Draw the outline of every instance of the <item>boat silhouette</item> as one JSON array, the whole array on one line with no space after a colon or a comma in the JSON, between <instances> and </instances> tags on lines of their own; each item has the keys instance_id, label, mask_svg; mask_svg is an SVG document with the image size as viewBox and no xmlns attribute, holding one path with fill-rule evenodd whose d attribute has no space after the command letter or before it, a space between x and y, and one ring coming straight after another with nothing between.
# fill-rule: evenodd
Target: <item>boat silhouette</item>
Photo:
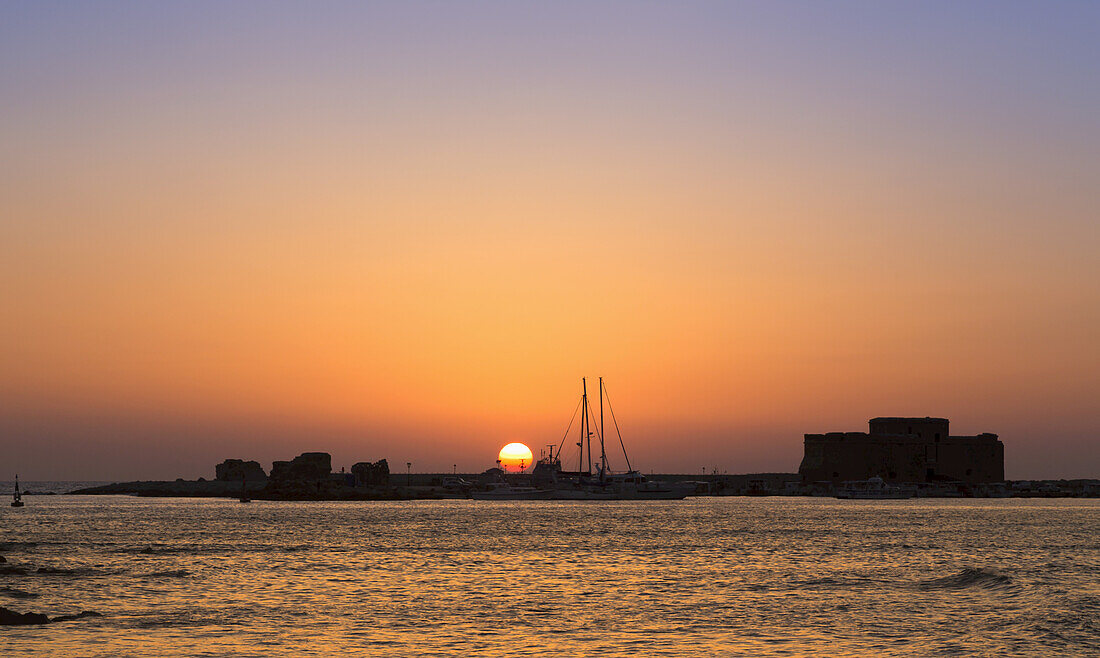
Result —
<instances>
[{"instance_id":1,"label":"boat silhouette","mask_svg":"<svg viewBox=\"0 0 1100 658\"><path fill-rule=\"evenodd\" d=\"M602 377L599 377L599 419L597 424L588 400L586 379L582 378L582 396L577 408L581 412L580 437L575 444L578 448L577 471L563 471L561 457L562 449L577 415L576 410L555 454L554 445L549 446L549 454L538 461L532 475L537 486L546 486L553 490L550 498L561 500L679 500L694 492L694 487L677 483L669 483L650 480L632 466ZM605 402L612 419L627 469L625 472L614 472L609 463L605 438ZM599 441L599 464L593 464L592 443L593 436Z\"/></svg>"},{"instance_id":2,"label":"boat silhouette","mask_svg":"<svg viewBox=\"0 0 1100 658\"><path fill-rule=\"evenodd\" d=\"M14 491L13 496L13 500L11 503L11 507L23 507L24 503L22 500L22 495L19 488L18 476L16 474Z\"/></svg>"}]
</instances>

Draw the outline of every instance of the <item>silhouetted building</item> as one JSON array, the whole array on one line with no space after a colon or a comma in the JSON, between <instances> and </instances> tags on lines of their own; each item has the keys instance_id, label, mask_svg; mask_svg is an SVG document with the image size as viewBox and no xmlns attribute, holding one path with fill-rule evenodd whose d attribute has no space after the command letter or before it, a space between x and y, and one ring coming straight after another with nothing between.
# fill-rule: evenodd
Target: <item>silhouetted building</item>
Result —
<instances>
[{"instance_id":1,"label":"silhouetted building","mask_svg":"<svg viewBox=\"0 0 1100 658\"><path fill-rule=\"evenodd\" d=\"M270 475L271 479L277 481L327 480L331 472L331 458L329 453L319 452L308 452L302 454L290 461L275 461Z\"/></svg>"},{"instance_id":2,"label":"silhouetted building","mask_svg":"<svg viewBox=\"0 0 1100 658\"><path fill-rule=\"evenodd\" d=\"M835 432L823 434L804 434L804 456L799 471L803 482L863 480L877 476L891 482L911 482L958 481L972 484L1004 481L1004 446L996 434L986 433L973 436L949 436L949 419L928 417L922 418L879 417L869 420L869 432Z\"/></svg>"},{"instance_id":3,"label":"silhouetted building","mask_svg":"<svg viewBox=\"0 0 1100 658\"><path fill-rule=\"evenodd\" d=\"M389 484L390 472L386 458L373 463L365 462L361 462L354 464L351 468L351 472L354 477L354 482L355 486L385 486Z\"/></svg>"},{"instance_id":4,"label":"silhouetted building","mask_svg":"<svg viewBox=\"0 0 1100 658\"><path fill-rule=\"evenodd\" d=\"M237 481L246 480L252 482L267 481L267 475L260 465L257 461L246 461L238 459L227 459L216 466L216 479L220 481Z\"/></svg>"}]
</instances>

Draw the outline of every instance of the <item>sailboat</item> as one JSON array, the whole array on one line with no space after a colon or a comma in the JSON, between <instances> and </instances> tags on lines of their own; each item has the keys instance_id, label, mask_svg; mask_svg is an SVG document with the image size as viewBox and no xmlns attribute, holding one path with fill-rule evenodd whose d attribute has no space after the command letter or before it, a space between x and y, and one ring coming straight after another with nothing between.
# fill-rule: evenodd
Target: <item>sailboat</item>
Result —
<instances>
[{"instance_id":1,"label":"sailboat","mask_svg":"<svg viewBox=\"0 0 1100 658\"><path fill-rule=\"evenodd\" d=\"M238 502L245 503L249 503L252 501L248 495L246 487L246 482L247 476L244 474L242 474L242 488L240 497Z\"/></svg>"},{"instance_id":2,"label":"sailboat","mask_svg":"<svg viewBox=\"0 0 1100 658\"><path fill-rule=\"evenodd\" d=\"M539 461L533 473L536 482L548 482L554 490L551 498L563 500L633 500L656 499L673 500L682 499L694 491L693 486L652 481L632 466L601 376L599 380L599 425L594 430L593 413L589 404L586 379L582 378L582 396L577 408L581 411L580 439L576 444L579 453L576 471L564 471L561 467L561 450L577 415L576 410L555 456L554 447L550 446L550 456ZM621 473L614 473L609 464L606 448L604 418L605 398L614 423L627 470ZM599 464L594 466L592 456L592 436L598 437L600 450Z\"/></svg>"},{"instance_id":3,"label":"sailboat","mask_svg":"<svg viewBox=\"0 0 1100 658\"><path fill-rule=\"evenodd\" d=\"M18 475L16 475L15 481L15 485L13 497L13 501L11 503L11 507L23 507L24 503L22 500L22 495L19 488Z\"/></svg>"}]
</instances>

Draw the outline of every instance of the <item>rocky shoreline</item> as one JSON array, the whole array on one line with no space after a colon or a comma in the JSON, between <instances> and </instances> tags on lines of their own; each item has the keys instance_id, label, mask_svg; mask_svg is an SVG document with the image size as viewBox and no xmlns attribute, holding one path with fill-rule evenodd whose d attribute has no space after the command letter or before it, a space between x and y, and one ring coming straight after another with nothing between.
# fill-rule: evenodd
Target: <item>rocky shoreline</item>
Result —
<instances>
[{"instance_id":1,"label":"rocky shoreline","mask_svg":"<svg viewBox=\"0 0 1100 658\"><path fill-rule=\"evenodd\" d=\"M244 492L250 500L296 501L391 500L464 498L464 495L433 486L391 487L358 487L321 482L319 488L316 482L295 483L288 486L272 487L267 483L249 483L245 485L216 481L145 481L123 482L72 490L65 495L124 495L145 497L240 498Z\"/></svg>"}]
</instances>

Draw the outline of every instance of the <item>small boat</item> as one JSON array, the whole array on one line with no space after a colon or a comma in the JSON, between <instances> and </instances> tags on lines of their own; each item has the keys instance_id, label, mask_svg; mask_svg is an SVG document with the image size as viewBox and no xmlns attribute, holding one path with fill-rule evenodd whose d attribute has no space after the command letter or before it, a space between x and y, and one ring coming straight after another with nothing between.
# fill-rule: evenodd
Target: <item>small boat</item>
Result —
<instances>
[{"instance_id":1,"label":"small boat","mask_svg":"<svg viewBox=\"0 0 1100 658\"><path fill-rule=\"evenodd\" d=\"M526 486L514 486L505 482L489 483L487 490L471 491L470 496L476 500L545 500L550 498L554 491L550 489L542 489Z\"/></svg>"},{"instance_id":2,"label":"small boat","mask_svg":"<svg viewBox=\"0 0 1100 658\"><path fill-rule=\"evenodd\" d=\"M617 493L616 498L622 500L682 500L695 491L694 485L685 485L681 483L650 480L636 469L625 473L614 473L604 476L605 485Z\"/></svg>"},{"instance_id":3,"label":"small boat","mask_svg":"<svg viewBox=\"0 0 1100 658\"><path fill-rule=\"evenodd\" d=\"M614 500L621 499L619 492L598 485L588 484L578 482L572 483L566 482L562 482L553 491L551 498L555 500Z\"/></svg>"},{"instance_id":4,"label":"small boat","mask_svg":"<svg viewBox=\"0 0 1100 658\"><path fill-rule=\"evenodd\" d=\"M906 499L913 498L916 492L911 488L888 484L880 477L875 476L865 481L845 481L837 491L835 497L839 499L867 499L874 500L897 499Z\"/></svg>"},{"instance_id":5,"label":"small boat","mask_svg":"<svg viewBox=\"0 0 1100 658\"><path fill-rule=\"evenodd\" d=\"M15 483L15 487L13 496L13 500L11 503L11 507L22 507L25 505L22 499L22 495L19 488L18 475L16 475Z\"/></svg>"}]
</instances>

